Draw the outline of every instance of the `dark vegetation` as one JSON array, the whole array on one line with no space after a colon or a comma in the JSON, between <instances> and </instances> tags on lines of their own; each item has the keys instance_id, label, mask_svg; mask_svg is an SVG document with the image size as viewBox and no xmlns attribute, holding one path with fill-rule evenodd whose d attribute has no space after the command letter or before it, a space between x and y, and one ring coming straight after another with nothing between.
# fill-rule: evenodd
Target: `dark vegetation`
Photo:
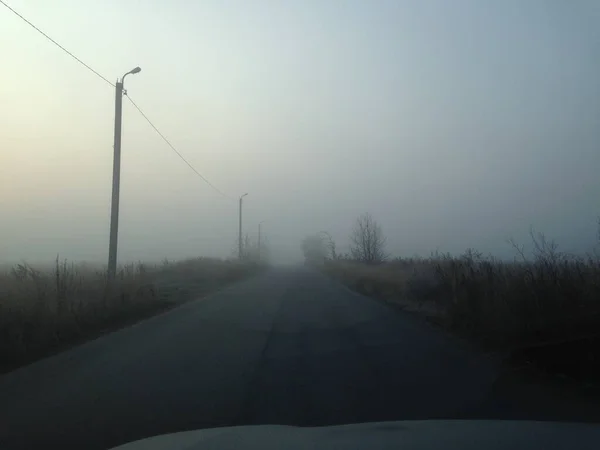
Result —
<instances>
[{"instance_id":1,"label":"dark vegetation","mask_svg":"<svg viewBox=\"0 0 600 450\"><path fill-rule=\"evenodd\" d=\"M317 239L313 236L310 264L317 265L356 291L383 300L397 307L417 314L454 333L458 334L487 349L507 355L507 359L513 365L531 365L541 370L600 386L600 255L594 251L585 257L566 254L559 251L557 245L542 234L531 231L531 252L511 241L515 251L514 261L502 261L470 249L459 256L447 254L434 254L427 258L388 258L381 229L369 214L359 217L350 238L350 254L333 256L327 249L331 246L325 240L321 246L321 259L316 258Z\"/></svg>"},{"instance_id":2,"label":"dark vegetation","mask_svg":"<svg viewBox=\"0 0 600 450\"><path fill-rule=\"evenodd\" d=\"M132 264L121 267L115 280L109 283L105 271L61 261L57 259L53 269L38 269L26 264L20 264L0 275L0 371L6 371L83 341L163 311L191 299L197 298L229 283L251 275L261 270L262 266L256 262L243 262L205 258L199 258L176 262L165 261L160 265Z\"/></svg>"}]
</instances>

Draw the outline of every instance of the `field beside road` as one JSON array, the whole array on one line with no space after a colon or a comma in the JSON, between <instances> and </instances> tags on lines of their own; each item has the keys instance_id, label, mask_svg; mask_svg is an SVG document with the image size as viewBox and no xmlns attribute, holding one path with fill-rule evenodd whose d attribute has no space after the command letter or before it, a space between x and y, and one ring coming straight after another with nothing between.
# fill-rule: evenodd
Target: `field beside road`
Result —
<instances>
[{"instance_id":1,"label":"field beside road","mask_svg":"<svg viewBox=\"0 0 600 450\"><path fill-rule=\"evenodd\" d=\"M496 361L449 338L438 330L371 299L351 292L339 283L312 269L290 267L271 269L179 307L0 376L0 448L25 449L48 447L66 449L104 449L140 438L163 433L225 426L267 424L315 426L405 419L547 417L546 411L524 411L507 397L495 398L492 387L497 376Z\"/></svg>"},{"instance_id":2,"label":"field beside road","mask_svg":"<svg viewBox=\"0 0 600 450\"><path fill-rule=\"evenodd\" d=\"M310 268L289 267L271 269L166 312L0 376L0 448L20 449L47 448L103 450L136 439L164 433L228 426L267 424L317 426L397 420L460 419L549 420L599 422L600 405L565 396L563 391L543 387L539 380L506 380L500 358L404 312L350 290L332 278Z\"/></svg>"},{"instance_id":3,"label":"field beside road","mask_svg":"<svg viewBox=\"0 0 600 450\"><path fill-rule=\"evenodd\" d=\"M256 263L204 258L197 258L175 262L165 261L161 264L131 264L121 267L115 280L109 284L105 271L88 265L56 260L54 267L36 267L26 264L19 264L0 272L0 372L7 371L73 345L163 311L191 299L197 298L235 281L259 272L263 268Z\"/></svg>"},{"instance_id":4,"label":"field beside road","mask_svg":"<svg viewBox=\"0 0 600 450\"><path fill-rule=\"evenodd\" d=\"M513 364L531 367L574 380L587 386L600 386L600 259L594 257L576 258L549 251L546 245L533 261L504 262L469 251L460 257L441 256L419 259L400 259L371 265L342 260L325 262L323 270L355 291L377 298L397 307L416 314L487 349L503 353Z\"/></svg>"}]
</instances>

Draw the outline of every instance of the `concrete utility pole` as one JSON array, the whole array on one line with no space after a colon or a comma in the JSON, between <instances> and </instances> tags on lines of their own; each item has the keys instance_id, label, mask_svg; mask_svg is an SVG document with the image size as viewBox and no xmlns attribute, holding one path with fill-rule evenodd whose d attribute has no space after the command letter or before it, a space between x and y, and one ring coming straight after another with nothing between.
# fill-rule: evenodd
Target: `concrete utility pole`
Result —
<instances>
[{"instance_id":1,"label":"concrete utility pole","mask_svg":"<svg viewBox=\"0 0 600 450\"><path fill-rule=\"evenodd\" d=\"M122 103L124 91L124 83L125 77L129 74L135 74L141 71L139 66L124 74L121 80L116 82L115 99L115 116L114 139L113 173L112 188L110 234L108 268L108 276L112 279L116 276L117 258L118 228L119 212L120 171L121 153Z\"/></svg>"},{"instance_id":2,"label":"concrete utility pole","mask_svg":"<svg viewBox=\"0 0 600 450\"><path fill-rule=\"evenodd\" d=\"M243 197L248 196L248 192L239 197L239 259L241 260L243 257L243 249L242 230L242 209Z\"/></svg>"},{"instance_id":3,"label":"concrete utility pole","mask_svg":"<svg viewBox=\"0 0 600 450\"><path fill-rule=\"evenodd\" d=\"M261 237L261 225L266 221L263 221L258 224L258 244L257 246L258 256L259 262L262 258Z\"/></svg>"}]
</instances>

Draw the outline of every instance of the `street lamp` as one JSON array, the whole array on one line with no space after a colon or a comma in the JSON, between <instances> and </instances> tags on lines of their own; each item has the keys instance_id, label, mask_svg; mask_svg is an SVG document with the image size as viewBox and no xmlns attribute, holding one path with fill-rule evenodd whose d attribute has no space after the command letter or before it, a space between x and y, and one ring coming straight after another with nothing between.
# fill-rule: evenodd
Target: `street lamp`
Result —
<instances>
[{"instance_id":1,"label":"street lamp","mask_svg":"<svg viewBox=\"0 0 600 450\"><path fill-rule=\"evenodd\" d=\"M109 278L114 278L116 274L118 233L119 205L120 175L121 149L122 102L123 94L125 93L124 86L125 77L130 74L138 74L141 70L140 66L135 68L124 74L120 81L117 79L115 86L115 116L114 141L113 175L111 209L110 235L109 246L108 273Z\"/></svg>"},{"instance_id":2,"label":"street lamp","mask_svg":"<svg viewBox=\"0 0 600 450\"><path fill-rule=\"evenodd\" d=\"M261 221L258 225L258 243L257 248L258 252L258 256L259 262L261 259L261 236L261 225L266 221Z\"/></svg>"},{"instance_id":3,"label":"street lamp","mask_svg":"<svg viewBox=\"0 0 600 450\"><path fill-rule=\"evenodd\" d=\"M140 72L141 70L140 66L136 67L127 73L123 76L122 81L124 81L125 76L127 76L129 74L136 74Z\"/></svg>"},{"instance_id":4,"label":"street lamp","mask_svg":"<svg viewBox=\"0 0 600 450\"><path fill-rule=\"evenodd\" d=\"M241 260L243 256L243 251L242 230L242 207L243 197L248 196L248 192L239 197L239 249L238 247L239 255L238 254L240 260Z\"/></svg>"}]
</instances>

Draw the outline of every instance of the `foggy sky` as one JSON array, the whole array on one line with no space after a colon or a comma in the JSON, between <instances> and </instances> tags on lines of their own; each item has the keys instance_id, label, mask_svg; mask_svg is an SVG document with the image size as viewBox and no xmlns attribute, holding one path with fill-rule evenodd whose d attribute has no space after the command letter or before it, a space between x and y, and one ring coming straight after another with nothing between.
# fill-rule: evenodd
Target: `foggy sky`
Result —
<instances>
[{"instance_id":1,"label":"foggy sky","mask_svg":"<svg viewBox=\"0 0 600 450\"><path fill-rule=\"evenodd\" d=\"M52 2L13 0L9 4L112 82L138 64L143 71L126 79L128 93L183 155L215 185L233 199L246 192L243 229L255 237L260 220L277 262L301 258L300 241L305 234L329 230L343 252L355 217L367 210L381 223L393 255L429 254L432 250L457 253L470 246L502 256L511 253L507 237L526 243L530 225L556 239L565 251L588 251L596 240L596 218L600 213L600 4L593 0L567 2L534 0L340 1L154 1L106 0L102 2L58 0ZM107 258L115 91L0 5L0 51L3 63L0 92L0 261L47 261L57 256L77 260L105 262ZM229 256L234 248L237 230L237 203L214 192L177 157L125 99L124 103L119 262L205 255Z\"/></svg>"}]
</instances>

